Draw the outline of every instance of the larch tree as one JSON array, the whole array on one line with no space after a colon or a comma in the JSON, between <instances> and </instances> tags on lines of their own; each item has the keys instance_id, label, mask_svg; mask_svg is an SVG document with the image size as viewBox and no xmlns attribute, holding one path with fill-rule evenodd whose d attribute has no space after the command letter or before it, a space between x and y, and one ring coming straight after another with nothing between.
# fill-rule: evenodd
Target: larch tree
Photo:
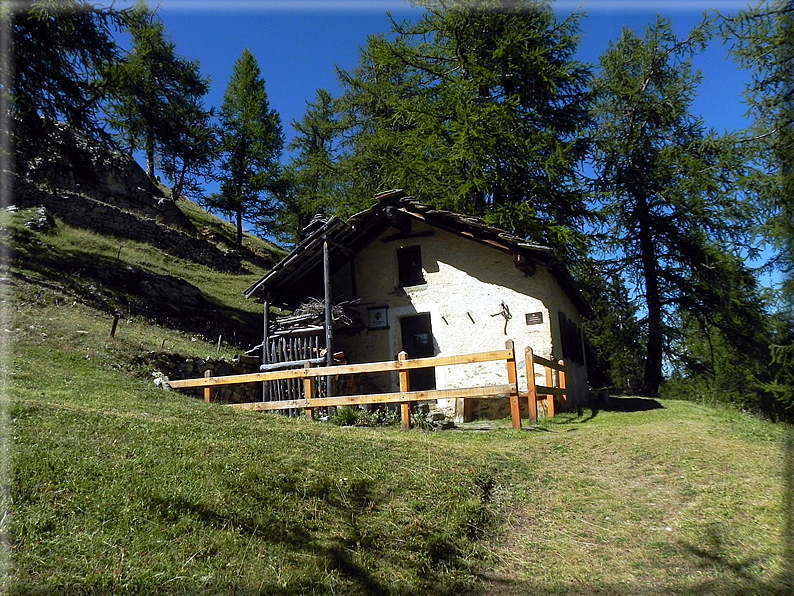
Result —
<instances>
[{"instance_id":1,"label":"larch tree","mask_svg":"<svg viewBox=\"0 0 794 596\"><path fill-rule=\"evenodd\" d=\"M281 186L278 196L277 237L293 245L303 239L304 229L315 216L335 211L335 207L346 200L344 190L347 186L340 181L337 163L342 128L334 108L334 99L328 91L319 89L313 102L309 103L302 119L291 123L296 133L288 148L293 154L283 173Z\"/></svg>"},{"instance_id":2,"label":"larch tree","mask_svg":"<svg viewBox=\"0 0 794 596\"><path fill-rule=\"evenodd\" d=\"M220 163L217 177L221 184L220 193L207 199L211 206L234 215L237 229L237 244L242 246L243 221L255 224L263 218L273 217L277 206L262 195L267 192L271 193L277 188L280 172L279 159L283 149L284 140L279 114L270 108L265 88L265 83L255 58L247 48L234 65L232 74L228 83L220 111L219 140Z\"/></svg>"},{"instance_id":3,"label":"larch tree","mask_svg":"<svg viewBox=\"0 0 794 596\"><path fill-rule=\"evenodd\" d=\"M3 4L0 8L0 20L4 26L3 35L10 45L0 58L3 103L10 111L10 122L17 170L21 172L29 168L34 159L38 168L47 167L52 127L59 121L93 138L104 138L98 115L100 104L105 95L101 72L118 59L119 50L111 35L111 28L119 25L121 13L115 9L98 7L81 0L36 0L32 2ZM50 166L57 169L57 161Z\"/></svg>"},{"instance_id":4,"label":"larch tree","mask_svg":"<svg viewBox=\"0 0 794 596\"><path fill-rule=\"evenodd\" d=\"M776 302L778 323L772 339L772 364L776 378L768 386L783 407L788 408L789 417L794 416L794 273L794 3L790 0L762 0L734 16L723 20L721 30L725 40L731 44L731 51L739 66L751 72L745 98L753 124L736 140L749 165L747 174L741 181L744 190L765 216L761 226L762 238L774 252L768 268L781 272L784 277Z\"/></svg>"},{"instance_id":5,"label":"larch tree","mask_svg":"<svg viewBox=\"0 0 794 596\"><path fill-rule=\"evenodd\" d=\"M186 95L174 100L171 109L175 116L167 128L161 132L158 148L160 167L168 180L172 182L171 195L174 201L184 196L194 200L201 200L205 192L204 181L212 178L214 173L214 163L218 146L216 130L211 121L213 110L205 109L202 99L195 95Z\"/></svg>"},{"instance_id":6,"label":"larch tree","mask_svg":"<svg viewBox=\"0 0 794 596\"><path fill-rule=\"evenodd\" d=\"M121 144L131 151L142 150L145 157L145 169L150 178L155 178L156 157L163 151L167 153L172 164L175 151L183 150L195 152L205 146L200 141L209 126L209 113L202 108L201 100L208 91L209 80L201 76L198 63L177 56L174 43L166 38L164 25L155 12L149 8L144 0L138 0L132 9L125 13L125 28L131 39L131 48L123 60L106 70L105 75L112 93L106 109L108 124L117 131ZM188 158L187 165L196 167L199 172L211 161L211 155L205 154L202 159ZM178 183L183 176L172 168L167 172L178 191L185 186Z\"/></svg>"},{"instance_id":7,"label":"larch tree","mask_svg":"<svg viewBox=\"0 0 794 596\"><path fill-rule=\"evenodd\" d=\"M752 281L741 260L741 249L748 245L745 205L732 193L741 165L731 143L707 130L701 120L689 111L700 77L691 67L691 57L703 49L708 37L708 27L698 26L683 40L674 35L670 22L658 17L641 38L627 28L600 58L600 70L593 80L595 130L593 136L593 160L597 178L595 182L606 224L604 250L611 260L604 262L635 288L644 327L645 349L642 394L656 396L663 378L663 358L677 359L675 348L681 316L687 317L705 331L714 327L728 334L731 341L748 347L758 345L756 332L763 324Z\"/></svg>"},{"instance_id":8,"label":"larch tree","mask_svg":"<svg viewBox=\"0 0 794 596\"><path fill-rule=\"evenodd\" d=\"M577 173L586 152L588 68L575 60L579 17L556 18L548 3L530 1L480 0L427 4L423 16L415 23L393 23L389 36L371 36L355 70L340 73L344 91L338 106L349 129L343 166L356 184L353 197L371 196L374 191L402 187L435 206L475 214L522 235L531 235L565 251L584 240L578 232L587 211Z\"/></svg>"}]
</instances>

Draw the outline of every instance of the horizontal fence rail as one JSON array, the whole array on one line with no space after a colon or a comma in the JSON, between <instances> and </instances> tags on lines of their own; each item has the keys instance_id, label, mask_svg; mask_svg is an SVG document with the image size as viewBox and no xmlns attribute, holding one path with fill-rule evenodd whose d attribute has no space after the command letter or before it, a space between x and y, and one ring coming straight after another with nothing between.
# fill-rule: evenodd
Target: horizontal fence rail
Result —
<instances>
[{"instance_id":1,"label":"horizontal fence rail","mask_svg":"<svg viewBox=\"0 0 794 596\"><path fill-rule=\"evenodd\" d=\"M303 368L284 371L275 371L216 377L188 379L171 381L170 386L174 388L189 388L290 379L296 379L367 373L387 372L443 366L506 360L514 357L512 349L453 356L448 356L357 364L340 365L312 368Z\"/></svg>"},{"instance_id":2,"label":"horizontal fence rail","mask_svg":"<svg viewBox=\"0 0 794 596\"><path fill-rule=\"evenodd\" d=\"M493 397L507 397L511 394L517 392L517 386L512 384L457 389L431 390L370 394L317 398L234 404L229 404L232 408L251 411L272 411L293 408L307 408L331 406L343 406L382 403L396 403L437 400L442 399Z\"/></svg>"},{"instance_id":3,"label":"horizontal fence rail","mask_svg":"<svg viewBox=\"0 0 794 596\"><path fill-rule=\"evenodd\" d=\"M401 352L396 361L316 367L307 362L303 368L228 376L212 377L208 371L203 378L169 381L170 386L175 389L204 388L204 401L212 401L212 389L219 386L290 379L303 380L303 398L235 404L229 404L235 409L253 411L273 411L287 409L303 409L310 418L317 407L394 403L401 404L402 427L410 429L410 402L444 399L461 399L463 403L463 418L468 421L471 415L471 398L509 398L512 423L513 428L521 428L516 361L513 341L507 340L505 349L461 355L408 359L405 352ZM415 391L410 391L408 370L498 361L506 362L507 383L476 387ZM537 421L538 401L545 399L547 416L555 416L555 396L560 396L563 408L567 402L568 391L565 380L565 366L563 361L557 362L538 356L528 347L525 351L527 378L527 393L530 421ZM400 392L326 397L315 397L315 379L348 375L385 372L398 372ZM536 385L534 372L536 364L545 368L546 385Z\"/></svg>"},{"instance_id":4,"label":"horizontal fence rail","mask_svg":"<svg viewBox=\"0 0 794 596\"><path fill-rule=\"evenodd\" d=\"M272 411L286 409L303 408L308 416L313 416L315 407L358 405L385 403L400 403L403 428L410 428L410 402L442 399L463 399L464 420L469 409L468 398L510 398L512 423L514 428L520 428L521 424L519 412L517 376L514 343L508 339L505 349L460 355L408 359L405 352L401 352L396 361L391 361L318 367L311 367L310 363L299 369L263 372L229 376L196 378L170 381L170 386L175 389L194 388L204 388L204 401L212 401L212 388L225 385L295 379L303 379L303 398L239 404L230 404L233 408L252 411ZM507 383L478 387L417 391L410 391L408 371L417 369L499 361L506 362ZM314 382L316 378L382 372L398 372L400 392L330 397L315 397Z\"/></svg>"},{"instance_id":5,"label":"horizontal fence rail","mask_svg":"<svg viewBox=\"0 0 794 596\"><path fill-rule=\"evenodd\" d=\"M566 386L566 377L564 361L555 362L549 359L535 355L531 347L526 347L525 352L525 359L527 375L527 393L530 421L536 422L538 415L538 400L545 399L547 417L554 417L556 412L555 396L560 396L563 410L567 404L568 390ZM546 385L536 385L534 371L536 365L542 366L544 370Z\"/></svg>"}]
</instances>

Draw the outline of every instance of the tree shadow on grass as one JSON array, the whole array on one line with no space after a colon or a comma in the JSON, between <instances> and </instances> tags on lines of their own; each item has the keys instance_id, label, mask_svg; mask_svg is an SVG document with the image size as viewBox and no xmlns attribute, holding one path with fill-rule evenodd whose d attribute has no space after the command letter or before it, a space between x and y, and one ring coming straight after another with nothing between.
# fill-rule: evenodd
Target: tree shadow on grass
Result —
<instances>
[{"instance_id":1,"label":"tree shadow on grass","mask_svg":"<svg viewBox=\"0 0 794 596\"><path fill-rule=\"evenodd\" d=\"M375 595L392 593L387 586L379 582L372 573L356 560L357 551L369 546L361 539L357 521L360 515L366 515L373 504L369 482L356 482L342 488L333 482L320 482L308 488L283 473L275 483L262 478L261 490L250 491L248 486L228 486L228 506L217 508L179 496L147 496L148 507L167 523L175 524L189 517L211 530L229 530L236 531L267 548L264 544L275 544L291 552L318 557L325 562L324 566L347 580L355 593ZM320 499L323 507L332 510L339 520L344 520L344 536L338 536L304 525L299 515L289 519L292 515L283 509L284 503L292 499L298 502L308 498ZM307 592L319 594L334 593L334 587L304 576L297 585L286 587L280 586L273 590L267 588L251 593L296 594L307 593L306 581L315 582ZM242 496L257 503L256 513L243 514L235 508L234 500ZM277 504L272 502L274 491L290 498ZM250 593L243 589L239 593Z\"/></svg>"},{"instance_id":2,"label":"tree shadow on grass","mask_svg":"<svg viewBox=\"0 0 794 596\"><path fill-rule=\"evenodd\" d=\"M785 572L777 578L761 578L752 571L765 563L765 557L748 557L738 560L726 554L726 547L722 537L718 532L710 531L700 544L678 543L681 549L696 566L709 569L717 573L719 577L707 579L693 583L689 590L693 594L725 594L729 595L760 594L774 596L791 596L794 592Z\"/></svg>"},{"instance_id":3,"label":"tree shadow on grass","mask_svg":"<svg viewBox=\"0 0 794 596\"><path fill-rule=\"evenodd\" d=\"M680 595L711 595L742 596L746 595L769 596L793 596L792 585L786 576L786 569L778 577L762 575L768 557L762 556L739 558L730 555L723 528L718 524L709 525L697 544L681 541L672 546L677 555L682 555L689 563L682 566L677 556L675 568L679 578L672 579L673 585L657 584L649 591L649 586L626 583L610 583L608 579L590 582L575 580L561 581L552 585L527 577L512 577L503 573L483 571L478 575L479 583L467 596L511 596L552 593L573 596L586 596L598 594L609 594L615 596L628 596L645 593ZM666 566L666 558L652 564Z\"/></svg>"},{"instance_id":4,"label":"tree shadow on grass","mask_svg":"<svg viewBox=\"0 0 794 596\"><path fill-rule=\"evenodd\" d=\"M625 412L629 413L646 411L658 409L664 409L664 406L655 399L642 397L611 397L596 405L594 409L599 411L614 412Z\"/></svg>"},{"instance_id":5,"label":"tree shadow on grass","mask_svg":"<svg viewBox=\"0 0 794 596\"><path fill-rule=\"evenodd\" d=\"M612 412L635 413L661 409L665 408L657 399L641 397L611 397L604 399L600 399L594 402L589 408L585 408L572 412L562 414L555 418L555 422L563 424L581 424L589 422L593 419L601 412Z\"/></svg>"}]
</instances>

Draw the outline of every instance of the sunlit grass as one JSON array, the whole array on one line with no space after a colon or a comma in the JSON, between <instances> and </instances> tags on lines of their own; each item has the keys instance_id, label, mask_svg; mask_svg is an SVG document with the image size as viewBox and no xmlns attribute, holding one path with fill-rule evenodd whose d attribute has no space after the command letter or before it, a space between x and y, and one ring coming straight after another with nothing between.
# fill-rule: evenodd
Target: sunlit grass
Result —
<instances>
[{"instance_id":1,"label":"sunlit grass","mask_svg":"<svg viewBox=\"0 0 794 596\"><path fill-rule=\"evenodd\" d=\"M14 594L784 594L785 493L793 483L783 475L783 427L727 410L678 401L618 400L512 431L508 420L433 433L382 428L346 428L299 419L237 411L154 387L145 354L160 350L201 357L215 356L218 346L197 333L154 324L144 316L123 316L111 338L112 312L80 300L86 294L56 269L58 262L91 258L187 281L228 312L258 313L259 305L243 300L241 291L259 272L241 275L224 274L167 256L146 245L102 236L59 224L56 231L39 233L20 228L18 215L0 213L0 225L14 230L22 259L13 265L9 283L0 286L4 309L3 337L11 342L0 421L10 444L10 566L3 588ZM220 355L230 357L240 351L222 346Z\"/></svg>"}]
</instances>

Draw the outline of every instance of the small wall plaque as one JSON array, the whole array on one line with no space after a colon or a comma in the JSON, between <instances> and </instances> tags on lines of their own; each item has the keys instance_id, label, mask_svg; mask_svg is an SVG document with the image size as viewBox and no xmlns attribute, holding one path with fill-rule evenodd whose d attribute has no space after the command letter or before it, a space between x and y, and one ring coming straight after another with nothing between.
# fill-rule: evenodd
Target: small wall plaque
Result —
<instances>
[{"instance_id":1,"label":"small wall plaque","mask_svg":"<svg viewBox=\"0 0 794 596\"><path fill-rule=\"evenodd\" d=\"M525 315L526 321L527 325L543 324L543 312L536 312L534 313L526 313Z\"/></svg>"},{"instance_id":2,"label":"small wall plaque","mask_svg":"<svg viewBox=\"0 0 794 596\"><path fill-rule=\"evenodd\" d=\"M368 327L371 329L380 329L388 327L388 306L382 306L380 307L374 307L368 308Z\"/></svg>"}]
</instances>

